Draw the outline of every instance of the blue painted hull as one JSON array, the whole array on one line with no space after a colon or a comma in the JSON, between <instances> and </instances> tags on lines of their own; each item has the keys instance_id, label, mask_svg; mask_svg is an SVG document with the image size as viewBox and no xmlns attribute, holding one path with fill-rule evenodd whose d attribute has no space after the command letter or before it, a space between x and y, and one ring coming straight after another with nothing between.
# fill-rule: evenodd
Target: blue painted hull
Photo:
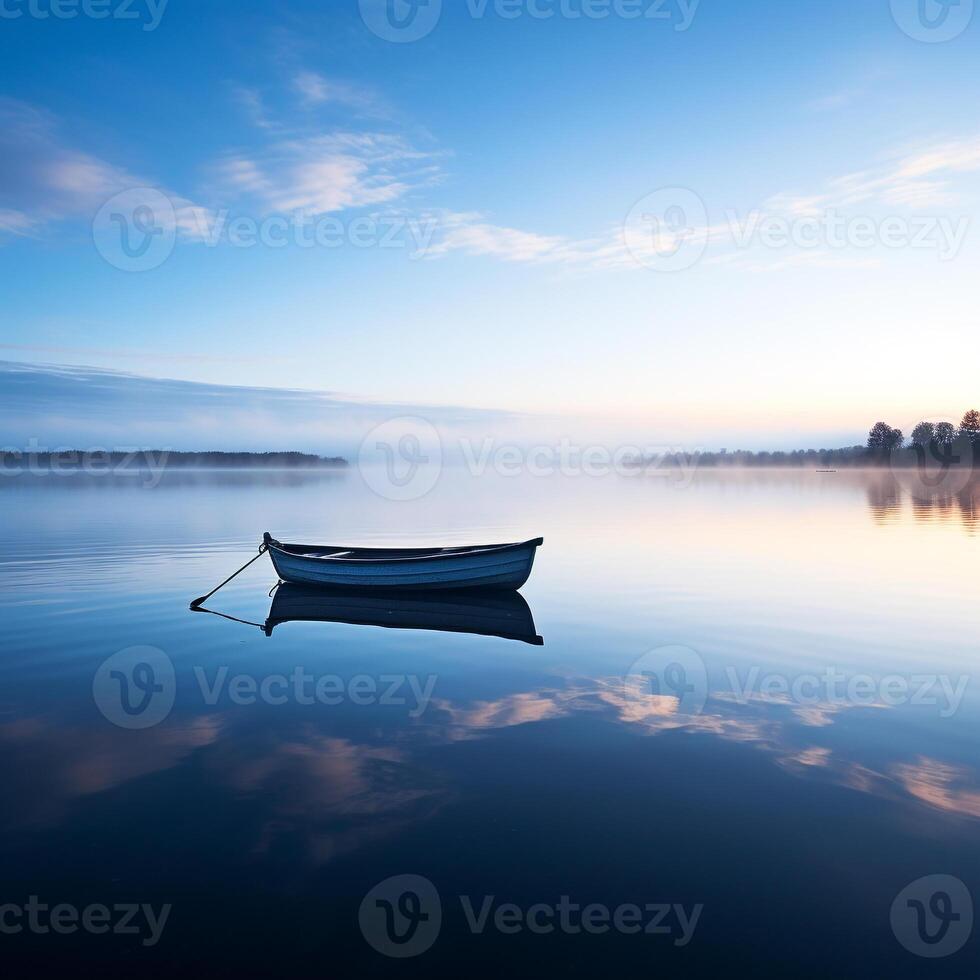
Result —
<instances>
[{"instance_id":1,"label":"blue painted hull","mask_svg":"<svg viewBox=\"0 0 980 980\"><path fill-rule=\"evenodd\" d=\"M542 539L516 544L444 549L365 549L289 544L283 544L267 535L265 542L277 573L282 581L331 588L372 589L416 591L458 589L518 589L526 582L531 572L537 548L543 543Z\"/></svg>"}]
</instances>

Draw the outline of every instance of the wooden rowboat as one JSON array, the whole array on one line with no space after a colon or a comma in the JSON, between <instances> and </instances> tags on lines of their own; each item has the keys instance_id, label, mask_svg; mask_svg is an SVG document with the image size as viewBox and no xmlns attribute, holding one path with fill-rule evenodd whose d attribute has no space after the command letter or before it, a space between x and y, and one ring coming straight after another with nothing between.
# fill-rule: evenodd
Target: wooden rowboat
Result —
<instances>
[{"instance_id":1,"label":"wooden rowboat","mask_svg":"<svg viewBox=\"0 0 980 980\"><path fill-rule=\"evenodd\" d=\"M516 590L526 582L531 572L537 548L544 543L541 538L521 543L467 547L408 549L351 548L281 543L266 532L264 542L279 578L286 582L334 588L399 590L498 589Z\"/></svg>"},{"instance_id":2,"label":"wooden rowboat","mask_svg":"<svg viewBox=\"0 0 980 980\"><path fill-rule=\"evenodd\" d=\"M392 629L437 631L497 637L541 646L544 641L537 633L531 611L522 596L515 591L468 591L404 593L387 593L374 589L364 592L348 590L332 590L286 583L277 588L264 628L268 637L278 625L293 622L318 622L380 627Z\"/></svg>"}]
</instances>

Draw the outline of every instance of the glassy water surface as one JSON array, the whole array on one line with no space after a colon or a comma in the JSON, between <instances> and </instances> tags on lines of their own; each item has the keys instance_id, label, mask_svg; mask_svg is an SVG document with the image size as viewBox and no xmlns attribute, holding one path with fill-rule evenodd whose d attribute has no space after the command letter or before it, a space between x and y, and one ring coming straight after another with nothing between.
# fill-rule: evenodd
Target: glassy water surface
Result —
<instances>
[{"instance_id":1,"label":"glassy water surface","mask_svg":"<svg viewBox=\"0 0 980 980\"><path fill-rule=\"evenodd\" d=\"M974 676L980 632L978 488L919 500L890 474L766 472L702 474L685 490L654 479L474 479L448 473L424 500L396 504L371 494L357 474L171 473L150 490L134 478L16 477L0 483L5 537L1 598L6 642L0 660L0 742L3 902L109 908L111 930L29 930L0 937L5 960L147 975L197 969L216 975L386 976L567 975L825 977L980 975L976 936L951 955L915 956L916 900L924 902L927 952L948 950L963 919L944 923L928 881L893 907L901 892L927 876L948 875L980 897L980 686ZM246 623L189 612L188 605L253 555L266 529L281 539L342 544L462 544L546 537L524 598L543 647L497 636L321 622L284 621L265 635L276 577L265 557L209 601L209 608ZM126 903L171 908L156 932L141 910L136 933L113 930ZM499 613L450 610L459 620Z\"/></svg>"}]
</instances>

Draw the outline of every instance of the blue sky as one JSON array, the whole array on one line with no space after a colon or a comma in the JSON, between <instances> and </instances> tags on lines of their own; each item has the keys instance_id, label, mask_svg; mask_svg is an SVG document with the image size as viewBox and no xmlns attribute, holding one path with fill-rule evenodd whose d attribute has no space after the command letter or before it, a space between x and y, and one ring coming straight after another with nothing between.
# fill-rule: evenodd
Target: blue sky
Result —
<instances>
[{"instance_id":1,"label":"blue sky","mask_svg":"<svg viewBox=\"0 0 980 980\"><path fill-rule=\"evenodd\" d=\"M922 417L956 416L980 398L975 379L977 231L980 184L980 21L970 0L947 14L957 36L938 44L914 24L918 0L801 3L637 0L637 7L669 18L580 17L584 0L517 2L449 0L426 37L398 44L369 30L357 0L132 4L141 20L31 17L27 0L4 0L0 33L0 360L75 365L208 385L323 390L360 404L450 406L587 419L594 426L695 445L803 446L855 441L879 416L906 428ZM143 271L126 271L112 213L133 223L143 199L154 205L165 260ZM23 438L56 431L68 410L53 387L44 403L25 412ZM231 449L252 435L237 417L225 416L203 430ZM344 244L302 246L292 219L337 237ZM229 231L236 218L266 241L244 248ZM127 421L131 442L150 438L154 431L134 410Z\"/></svg>"}]
</instances>

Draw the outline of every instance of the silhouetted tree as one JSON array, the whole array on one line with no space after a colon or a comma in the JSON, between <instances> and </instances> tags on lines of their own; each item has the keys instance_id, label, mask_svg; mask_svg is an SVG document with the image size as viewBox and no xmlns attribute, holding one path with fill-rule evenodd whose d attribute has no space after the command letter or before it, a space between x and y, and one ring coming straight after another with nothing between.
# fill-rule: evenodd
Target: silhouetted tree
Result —
<instances>
[{"instance_id":1,"label":"silhouetted tree","mask_svg":"<svg viewBox=\"0 0 980 980\"><path fill-rule=\"evenodd\" d=\"M914 429L911 437L913 445L923 447L928 447L935 437L935 428L932 423L926 422L920 422Z\"/></svg>"},{"instance_id":2,"label":"silhouetted tree","mask_svg":"<svg viewBox=\"0 0 980 980\"><path fill-rule=\"evenodd\" d=\"M960 431L963 436L967 438L976 446L980 441L980 413L976 410L970 410L964 415L960 425Z\"/></svg>"},{"instance_id":3,"label":"silhouetted tree","mask_svg":"<svg viewBox=\"0 0 980 980\"><path fill-rule=\"evenodd\" d=\"M935 426L935 440L939 446L951 446L956 439L957 435L956 427L950 423L946 422L942 422Z\"/></svg>"},{"instance_id":4,"label":"silhouetted tree","mask_svg":"<svg viewBox=\"0 0 980 980\"><path fill-rule=\"evenodd\" d=\"M877 422L870 431L867 445L869 450L880 453L890 452L901 447L904 442L904 435L901 430L893 428L884 422Z\"/></svg>"},{"instance_id":5,"label":"silhouetted tree","mask_svg":"<svg viewBox=\"0 0 980 980\"><path fill-rule=\"evenodd\" d=\"M875 451L880 451L884 449L891 430L890 426L883 422L878 422L870 429L867 445L868 449Z\"/></svg>"}]
</instances>

